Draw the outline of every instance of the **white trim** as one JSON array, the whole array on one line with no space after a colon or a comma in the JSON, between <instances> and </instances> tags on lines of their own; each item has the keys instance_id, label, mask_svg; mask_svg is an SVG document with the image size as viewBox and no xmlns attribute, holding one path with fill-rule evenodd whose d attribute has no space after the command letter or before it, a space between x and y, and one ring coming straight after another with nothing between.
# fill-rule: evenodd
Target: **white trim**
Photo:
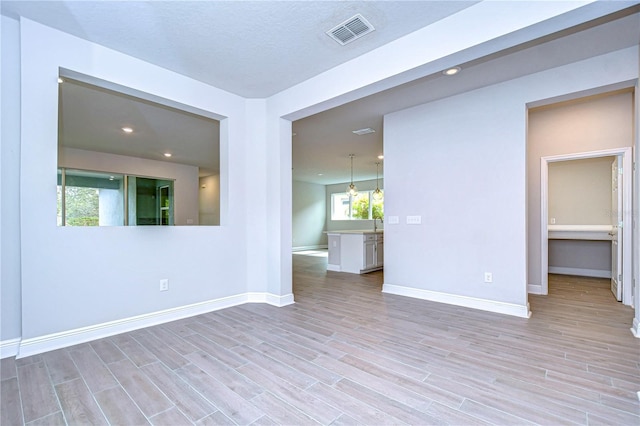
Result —
<instances>
[{"instance_id":1,"label":"white trim","mask_svg":"<svg viewBox=\"0 0 640 426\"><path fill-rule=\"evenodd\" d=\"M543 295L542 294L542 285L540 284L528 284L527 286L527 290L529 294Z\"/></svg>"},{"instance_id":2,"label":"white trim","mask_svg":"<svg viewBox=\"0 0 640 426\"><path fill-rule=\"evenodd\" d=\"M611 270L601 270L581 268L562 267L552 266L548 267L549 273L564 275L570 275L586 277L605 278L611 278Z\"/></svg>"},{"instance_id":3,"label":"white trim","mask_svg":"<svg viewBox=\"0 0 640 426\"><path fill-rule=\"evenodd\" d=\"M318 245L302 246L292 247L292 251L295 252L300 251L311 250L315 250L328 249L328 244L323 244L325 245Z\"/></svg>"},{"instance_id":4,"label":"white trim","mask_svg":"<svg viewBox=\"0 0 640 426\"><path fill-rule=\"evenodd\" d=\"M382 292L385 293L399 295L442 303L465 307L525 318L529 318L531 314L528 305L521 305L471 297L455 295L451 294L390 284L383 284Z\"/></svg>"},{"instance_id":5,"label":"white trim","mask_svg":"<svg viewBox=\"0 0 640 426\"><path fill-rule=\"evenodd\" d=\"M638 318L634 318L633 323L633 325L631 329L632 334L637 338L640 338L640 320L639 322Z\"/></svg>"},{"instance_id":6,"label":"white trim","mask_svg":"<svg viewBox=\"0 0 640 426\"><path fill-rule=\"evenodd\" d=\"M341 272L341 265L331 264L327 264L327 271Z\"/></svg>"},{"instance_id":7,"label":"white trim","mask_svg":"<svg viewBox=\"0 0 640 426\"><path fill-rule=\"evenodd\" d=\"M17 358L21 358L110 336L160 324L248 303L266 303L274 306L281 307L294 303L293 294L281 296L268 293L245 293L236 295L169 309L75 329L22 340L17 339L15 354Z\"/></svg>"},{"instance_id":8,"label":"white trim","mask_svg":"<svg viewBox=\"0 0 640 426\"><path fill-rule=\"evenodd\" d=\"M254 292L252 293L247 293L248 298L247 303L265 303L274 306L279 307L283 307L294 303L294 296L292 293L282 296L275 295L270 293L258 293Z\"/></svg>"},{"instance_id":9,"label":"white trim","mask_svg":"<svg viewBox=\"0 0 640 426\"><path fill-rule=\"evenodd\" d=\"M8 339L0 342L0 359L16 356L18 354L20 342L20 338L16 338L12 339Z\"/></svg>"},{"instance_id":10,"label":"white trim","mask_svg":"<svg viewBox=\"0 0 640 426\"><path fill-rule=\"evenodd\" d=\"M622 155L624 175L623 173L623 221L624 225L620 234L623 244L623 268L624 274L622 302L626 305L633 305L632 290L633 282L631 278L633 268L632 255L632 210L632 175L633 153L631 147L623 147L610 149L541 157L540 162L541 188L541 214L540 218L541 226L540 241L542 294L548 294L548 274L549 270L548 261L548 225L547 221L548 215L548 163L553 162Z\"/></svg>"}]
</instances>

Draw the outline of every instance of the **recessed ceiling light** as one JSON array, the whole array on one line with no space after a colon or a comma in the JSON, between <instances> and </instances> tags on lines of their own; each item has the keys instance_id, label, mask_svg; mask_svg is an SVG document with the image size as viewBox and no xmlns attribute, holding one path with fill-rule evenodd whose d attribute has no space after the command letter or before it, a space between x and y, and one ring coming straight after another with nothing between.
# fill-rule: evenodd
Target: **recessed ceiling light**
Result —
<instances>
[{"instance_id":1,"label":"recessed ceiling light","mask_svg":"<svg viewBox=\"0 0 640 426\"><path fill-rule=\"evenodd\" d=\"M355 134L359 135L363 135L373 133L375 132L375 130L371 128L362 128L364 129L353 130L352 132Z\"/></svg>"},{"instance_id":2,"label":"recessed ceiling light","mask_svg":"<svg viewBox=\"0 0 640 426\"><path fill-rule=\"evenodd\" d=\"M316 175L320 176L323 176L323 173L319 173Z\"/></svg>"},{"instance_id":3,"label":"recessed ceiling light","mask_svg":"<svg viewBox=\"0 0 640 426\"><path fill-rule=\"evenodd\" d=\"M57 81L59 82L57 83L61 83L60 84L64 82L64 79L62 77L58 77Z\"/></svg>"},{"instance_id":4,"label":"recessed ceiling light","mask_svg":"<svg viewBox=\"0 0 640 426\"><path fill-rule=\"evenodd\" d=\"M378 158L379 159L383 159L384 157L384 155L378 155L377 159Z\"/></svg>"},{"instance_id":5,"label":"recessed ceiling light","mask_svg":"<svg viewBox=\"0 0 640 426\"><path fill-rule=\"evenodd\" d=\"M462 68L458 67L453 67L443 71L443 74L448 76L452 76L460 72Z\"/></svg>"},{"instance_id":6,"label":"recessed ceiling light","mask_svg":"<svg viewBox=\"0 0 640 426\"><path fill-rule=\"evenodd\" d=\"M122 131L126 133L132 133L133 131L134 130L130 127L122 127Z\"/></svg>"},{"instance_id":7,"label":"recessed ceiling light","mask_svg":"<svg viewBox=\"0 0 640 426\"><path fill-rule=\"evenodd\" d=\"M166 151L163 155L168 158L169 157L173 156L172 155L171 153L167 152Z\"/></svg>"}]
</instances>

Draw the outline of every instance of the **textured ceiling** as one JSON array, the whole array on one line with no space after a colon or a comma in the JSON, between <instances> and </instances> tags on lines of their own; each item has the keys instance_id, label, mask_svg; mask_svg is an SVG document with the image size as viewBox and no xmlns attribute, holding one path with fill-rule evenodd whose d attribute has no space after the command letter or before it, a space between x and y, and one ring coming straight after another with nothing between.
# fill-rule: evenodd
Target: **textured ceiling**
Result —
<instances>
[{"instance_id":1,"label":"textured ceiling","mask_svg":"<svg viewBox=\"0 0 640 426\"><path fill-rule=\"evenodd\" d=\"M270 96L349 60L470 6L477 1L1 1L2 13L11 16L22 16L212 85L247 98L262 98ZM324 33L357 13L362 14L377 30L343 47Z\"/></svg>"},{"instance_id":2,"label":"textured ceiling","mask_svg":"<svg viewBox=\"0 0 640 426\"><path fill-rule=\"evenodd\" d=\"M446 1L183 1L1 1L2 14L13 17L22 16L100 44L248 98L269 96L472 5L477 2ZM433 74L386 91L293 122L293 179L322 184L349 181L349 153L355 153L354 178L358 180L375 178L375 161L383 146L382 116L387 113L592 56L639 44L640 28L637 1L622 3L632 11L607 17L534 40L523 38L520 45L487 57L480 55L463 64L463 72L453 77ZM110 133L116 140L112 142L122 154L152 157L159 155L159 149L178 137L175 133L164 134L162 123L173 121L172 130L197 149L177 154L177 150L188 146L172 147L176 155L170 160L193 164L203 158L212 158L197 145L210 143L211 120L188 115L167 118L166 114L182 114L160 106L151 107L147 101L139 105L121 105L122 99L105 99L102 92L83 91L73 95L63 114L63 144L84 147L78 141L89 135L100 135L96 140L107 140ZM350 44L341 47L324 32L360 12L377 30ZM133 138L123 139L119 129L127 123L140 131ZM102 104L104 120L98 120L93 107L84 110L81 105ZM355 136L350 131L371 126L377 132L364 136ZM121 142L135 139L139 144L127 146ZM133 112L122 118L118 111L128 109ZM143 146L145 153L126 150Z\"/></svg>"}]
</instances>

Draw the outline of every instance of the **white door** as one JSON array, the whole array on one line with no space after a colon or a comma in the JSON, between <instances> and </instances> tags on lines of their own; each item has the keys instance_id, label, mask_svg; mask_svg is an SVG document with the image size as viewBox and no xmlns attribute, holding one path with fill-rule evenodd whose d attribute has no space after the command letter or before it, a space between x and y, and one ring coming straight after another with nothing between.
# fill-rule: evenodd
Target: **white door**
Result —
<instances>
[{"instance_id":1,"label":"white door","mask_svg":"<svg viewBox=\"0 0 640 426\"><path fill-rule=\"evenodd\" d=\"M622 265L622 242L619 238L619 232L622 221L623 206L622 201L622 180L620 176L620 168L622 163L620 157L616 156L612 164L612 198L611 203L612 207L611 222L613 228L610 233L612 242L611 287L611 291L618 301L622 301L622 276L623 272Z\"/></svg>"}]
</instances>

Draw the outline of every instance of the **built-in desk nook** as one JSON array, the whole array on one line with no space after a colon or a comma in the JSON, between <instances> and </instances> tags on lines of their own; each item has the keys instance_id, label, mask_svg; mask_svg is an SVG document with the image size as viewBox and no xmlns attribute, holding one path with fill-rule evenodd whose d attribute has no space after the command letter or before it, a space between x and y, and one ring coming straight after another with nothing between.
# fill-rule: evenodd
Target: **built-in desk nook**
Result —
<instances>
[{"instance_id":1,"label":"built-in desk nook","mask_svg":"<svg viewBox=\"0 0 640 426\"><path fill-rule=\"evenodd\" d=\"M611 264L612 260L611 245L613 226L609 225L548 225L549 271L551 273L606 278L611 278Z\"/></svg>"},{"instance_id":2,"label":"built-in desk nook","mask_svg":"<svg viewBox=\"0 0 640 426\"><path fill-rule=\"evenodd\" d=\"M548 225L548 239L561 240L576 240L611 241L612 237L610 233L614 230L612 225Z\"/></svg>"}]
</instances>

